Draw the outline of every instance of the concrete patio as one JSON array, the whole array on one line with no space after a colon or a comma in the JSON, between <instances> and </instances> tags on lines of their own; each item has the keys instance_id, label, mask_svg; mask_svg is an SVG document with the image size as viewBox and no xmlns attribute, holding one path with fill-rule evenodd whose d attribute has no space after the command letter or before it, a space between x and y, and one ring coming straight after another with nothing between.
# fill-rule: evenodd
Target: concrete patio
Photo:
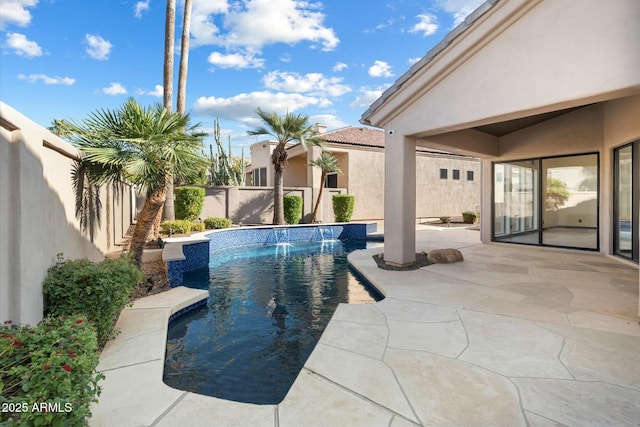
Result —
<instances>
[{"instance_id":1,"label":"concrete patio","mask_svg":"<svg viewBox=\"0 0 640 427\"><path fill-rule=\"evenodd\" d=\"M93 408L92 426L259 426L288 427L313 426L461 426L640 425L640 327L638 323L638 267L594 253L500 244L480 244L477 230L421 228L417 233L417 250L452 247L461 249L466 261L457 264L433 265L415 271L396 272L377 269L372 256L379 248L351 253L350 262L387 296L382 302L366 305L340 305L319 342L283 402L278 405L253 405L231 402L173 389L161 383L168 315L207 295L202 291L180 288L141 300L122 314L117 325L123 332L103 350L99 368L106 376L99 404Z\"/></svg>"}]
</instances>

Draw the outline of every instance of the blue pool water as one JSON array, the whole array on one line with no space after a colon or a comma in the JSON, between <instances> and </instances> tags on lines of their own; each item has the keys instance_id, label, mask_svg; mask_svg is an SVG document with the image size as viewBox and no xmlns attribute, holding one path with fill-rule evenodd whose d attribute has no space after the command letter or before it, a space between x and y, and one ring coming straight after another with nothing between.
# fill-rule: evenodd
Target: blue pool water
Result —
<instances>
[{"instance_id":1,"label":"blue pool water","mask_svg":"<svg viewBox=\"0 0 640 427\"><path fill-rule=\"evenodd\" d=\"M356 302L372 302L379 298L354 275L347 265L347 254L353 250L365 248L365 241L326 241L244 247L212 252L209 267L184 274L184 286L210 290L210 296L206 305L172 321L169 326L164 375L164 381L169 385L179 389L236 401L261 404L276 404L281 402L312 351L339 303Z\"/></svg>"}]
</instances>

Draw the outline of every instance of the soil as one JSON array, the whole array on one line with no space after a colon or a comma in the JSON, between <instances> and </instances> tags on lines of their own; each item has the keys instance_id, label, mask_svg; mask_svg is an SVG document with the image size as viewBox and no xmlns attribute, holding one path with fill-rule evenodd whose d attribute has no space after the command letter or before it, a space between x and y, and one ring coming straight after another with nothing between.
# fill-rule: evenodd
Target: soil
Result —
<instances>
[{"instance_id":1,"label":"soil","mask_svg":"<svg viewBox=\"0 0 640 427\"><path fill-rule=\"evenodd\" d=\"M147 279L146 281L138 285L134 290L131 296L132 301L144 297L166 291L170 289L169 284L166 267L166 264L160 260L161 261L144 262L141 267L142 272L146 275Z\"/></svg>"},{"instance_id":2,"label":"soil","mask_svg":"<svg viewBox=\"0 0 640 427\"><path fill-rule=\"evenodd\" d=\"M374 259L378 267L385 270L398 271L404 271L415 270L432 264L427 260L427 254L423 252L424 253L415 253L416 261L412 264L405 266L401 267L387 264L381 256L383 254L377 254L373 256L373 260Z\"/></svg>"}]
</instances>

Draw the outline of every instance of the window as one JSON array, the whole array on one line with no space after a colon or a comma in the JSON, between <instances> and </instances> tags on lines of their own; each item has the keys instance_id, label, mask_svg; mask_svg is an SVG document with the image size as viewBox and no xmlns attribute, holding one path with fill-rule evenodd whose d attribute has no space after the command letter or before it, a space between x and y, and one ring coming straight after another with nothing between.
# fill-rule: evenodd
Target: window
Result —
<instances>
[{"instance_id":1,"label":"window","mask_svg":"<svg viewBox=\"0 0 640 427\"><path fill-rule=\"evenodd\" d=\"M474 179L474 171L467 171L467 181L473 181Z\"/></svg>"},{"instance_id":2,"label":"window","mask_svg":"<svg viewBox=\"0 0 640 427\"><path fill-rule=\"evenodd\" d=\"M253 185L256 186L267 186L267 171L266 166L262 168L254 169L253 172Z\"/></svg>"},{"instance_id":3,"label":"window","mask_svg":"<svg viewBox=\"0 0 640 427\"><path fill-rule=\"evenodd\" d=\"M640 172L640 140L614 150L614 216L613 220L614 254L639 262L640 245L638 237L638 232L640 220L639 208L640 204L640 187L634 183L639 182Z\"/></svg>"},{"instance_id":4,"label":"window","mask_svg":"<svg viewBox=\"0 0 640 427\"><path fill-rule=\"evenodd\" d=\"M448 170L446 169L440 169L440 179L447 179L448 177Z\"/></svg>"},{"instance_id":5,"label":"window","mask_svg":"<svg viewBox=\"0 0 640 427\"><path fill-rule=\"evenodd\" d=\"M598 216L599 196L599 161L598 154L578 155L531 159L493 164L494 183L493 200L493 240L537 245L599 250L599 220Z\"/></svg>"},{"instance_id":6,"label":"window","mask_svg":"<svg viewBox=\"0 0 640 427\"><path fill-rule=\"evenodd\" d=\"M453 177L452 175L453 180L459 180L460 178L460 171L454 169L453 172Z\"/></svg>"},{"instance_id":7,"label":"window","mask_svg":"<svg viewBox=\"0 0 640 427\"><path fill-rule=\"evenodd\" d=\"M325 179L325 183L324 187L327 188L338 188L338 179L337 173L328 173Z\"/></svg>"}]
</instances>

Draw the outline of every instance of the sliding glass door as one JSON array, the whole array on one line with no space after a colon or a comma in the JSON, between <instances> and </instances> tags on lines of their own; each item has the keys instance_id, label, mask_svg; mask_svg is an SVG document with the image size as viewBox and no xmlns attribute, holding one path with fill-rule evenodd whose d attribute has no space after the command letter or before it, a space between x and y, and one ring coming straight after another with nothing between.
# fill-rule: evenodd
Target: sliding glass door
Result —
<instances>
[{"instance_id":1,"label":"sliding glass door","mask_svg":"<svg viewBox=\"0 0 640 427\"><path fill-rule=\"evenodd\" d=\"M498 241L538 245L599 250L599 210L598 153L584 155L551 157L499 163L493 165L494 184L493 217L494 221L493 240Z\"/></svg>"},{"instance_id":2,"label":"sliding glass door","mask_svg":"<svg viewBox=\"0 0 640 427\"><path fill-rule=\"evenodd\" d=\"M614 150L614 222L613 227L614 253L625 258L638 262L639 256L638 226L639 196L638 180L640 176L639 170L640 164L640 151L639 146L640 140Z\"/></svg>"},{"instance_id":3,"label":"sliding glass door","mask_svg":"<svg viewBox=\"0 0 640 427\"><path fill-rule=\"evenodd\" d=\"M526 160L518 162L494 164L494 239L502 241L536 244L538 240L538 230L539 226L538 215L538 162L534 160Z\"/></svg>"}]
</instances>

